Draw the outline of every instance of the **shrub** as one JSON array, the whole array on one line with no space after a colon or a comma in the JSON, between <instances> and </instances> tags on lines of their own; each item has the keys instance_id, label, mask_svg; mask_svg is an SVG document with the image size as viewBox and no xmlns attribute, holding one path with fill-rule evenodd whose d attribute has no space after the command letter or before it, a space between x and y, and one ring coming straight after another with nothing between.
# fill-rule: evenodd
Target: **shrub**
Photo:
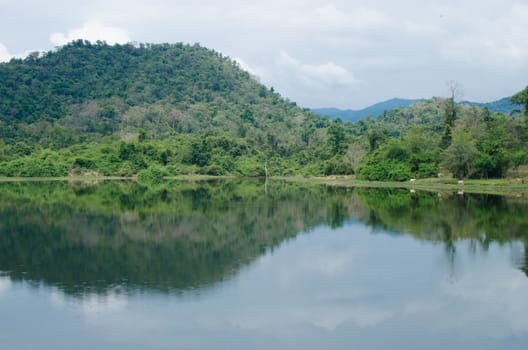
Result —
<instances>
[{"instance_id":1,"label":"shrub","mask_svg":"<svg viewBox=\"0 0 528 350\"><path fill-rule=\"evenodd\" d=\"M418 169L416 172L416 178L423 178L436 177L438 173L438 166L437 164L433 162L428 162L430 163L419 163Z\"/></svg>"},{"instance_id":2,"label":"shrub","mask_svg":"<svg viewBox=\"0 0 528 350\"><path fill-rule=\"evenodd\" d=\"M158 165L151 165L151 166L144 170L142 170L138 173L137 177L137 181L140 183L158 183L162 181L164 177L168 174L165 168L162 167Z\"/></svg>"},{"instance_id":3,"label":"shrub","mask_svg":"<svg viewBox=\"0 0 528 350\"><path fill-rule=\"evenodd\" d=\"M328 176L329 175L350 175L354 173L354 172L350 163L345 161L342 157L334 157L331 159L326 161L324 165L324 174Z\"/></svg>"},{"instance_id":4,"label":"shrub","mask_svg":"<svg viewBox=\"0 0 528 350\"><path fill-rule=\"evenodd\" d=\"M374 162L370 162L360 167L358 171L358 178L371 181L406 181L412 177L410 168L407 164L400 162L392 160L384 160L386 161Z\"/></svg>"}]
</instances>

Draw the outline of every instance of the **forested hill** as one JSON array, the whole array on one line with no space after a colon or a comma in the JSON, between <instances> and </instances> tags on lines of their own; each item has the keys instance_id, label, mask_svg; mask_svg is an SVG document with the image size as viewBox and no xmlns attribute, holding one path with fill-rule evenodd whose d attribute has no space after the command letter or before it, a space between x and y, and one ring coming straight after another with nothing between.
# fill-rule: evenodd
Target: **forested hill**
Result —
<instances>
[{"instance_id":1,"label":"forested hill","mask_svg":"<svg viewBox=\"0 0 528 350\"><path fill-rule=\"evenodd\" d=\"M232 60L214 51L196 45L174 44L109 45L78 40L52 52L30 54L26 59L16 59L0 64L0 175L15 176L60 176L70 174L132 175L148 170L152 173L172 175L194 173L249 175L263 175L267 170L276 175L297 173L314 174L351 172L341 159L345 146L345 126L339 122L331 122L297 106L261 84Z\"/></svg>"},{"instance_id":2,"label":"forested hill","mask_svg":"<svg viewBox=\"0 0 528 350\"><path fill-rule=\"evenodd\" d=\"M377 103L360 110L344 110L333 108L321 108L313 109L313 112L323 116L327 116L331 118L339 118L344 121L356 122L364 118L369 115L373 117L377 117L389 110L402 107L407 107L415 103L422 101L422 99L406 99L394 98L389 100Z\"/></svg>"},{"instance_id":3,"label":"forested hill","mask_svg":"<svg viewBox=\"0 0 528 350\"><path fill-rule=\"evenodd\" d=\"M427 101L424 99L406 99L394 98L383 102L380 102L360 110L344 110L333 108L322 108L312 109L313 112L322 116L327 116L331 118L339 118L344 121L356 122L368 116L375 117L381 116L385 113L389 112L398 108L409 107L415 103ZM495 101L483 103L468 101L457 102L459 106L474 106L483 108L487 108L491 112L498 112L506 114L513 114L522 110L522 106L523 105L511 102L511 97L506 97Z\"/></svg>"},{"instance_id":4,"label":"forested hill","mask_svg":"<svg viewBox=\"0 0 528 350\"><path fill-rule=\"evenodd\" d=\"M486 108L455 103L453 98L435 98L416 103L406 108L398 108L388 111L378 118L367 117L353 124L353 133L357 135L353 147L349 147L349 158L354 160L354 169L359 178L380 181L407 181L411 178L437 177L439 173L450 174L459 178L500 178L508 176L511 170L528 164L528 87L511 97L511 102L520 105L522 110L507 115L499 112L492 113Z\"/></svg>"}]
</instances>

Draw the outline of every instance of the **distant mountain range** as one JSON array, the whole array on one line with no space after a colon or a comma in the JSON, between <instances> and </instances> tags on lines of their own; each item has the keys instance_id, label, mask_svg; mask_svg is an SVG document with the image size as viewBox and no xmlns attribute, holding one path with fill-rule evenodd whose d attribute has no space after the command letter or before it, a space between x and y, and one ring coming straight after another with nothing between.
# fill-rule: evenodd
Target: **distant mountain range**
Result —
<instances>
[{"instance_id":1,"label":"distant mountain range","mask_svg":"<svg viewBox=\"0 0 528 350\"><path fill-rule=\"evenodd\" d=\"M473 105L479 107L487 107L490 112L500 112L506 114L510 114L517 110L522 110L522 105L517 104L513 104L509 101L511 97L506 97L496 101L484 103L473 102L469 101L463 101L459 104Z\"/></svg>"},{"instance_id":2,"label":"distant mountain range","mask_svg":"<svg viewBox=\"0 0 528 350\"><path fill-rule=\"evenodd\" d=\"M413 104L425 100L423 99L406 99L394 98L386 101L380 102L360 110L343 110L335 108L317 108L311 110L315 113L322 116L327 116L331 118L339 118L344 121L354 122L364 118L369 115L373 117L377 117L381 115L386 111L397 108L403 107L407 107ZM516 110L521 110L522 106L510 103L510 97L506 97L496 101L486 103L482 103L467 101L460 102L460 104L471 105L481 107L487 107L492 112L500 112L508 114Z\"/></svg>"}]
</instances>

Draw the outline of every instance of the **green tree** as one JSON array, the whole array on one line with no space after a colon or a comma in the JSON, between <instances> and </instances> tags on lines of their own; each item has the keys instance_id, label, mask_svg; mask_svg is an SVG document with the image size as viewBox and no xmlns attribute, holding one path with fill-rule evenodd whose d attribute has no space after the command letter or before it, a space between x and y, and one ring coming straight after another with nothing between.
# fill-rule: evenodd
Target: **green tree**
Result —
<instances>
[{"instance_id":1,"label":"green tree","mask_svg":"<svg viewBox=\"0 0 528 350\"><path fill-rule=\"evenodd\" d=\"M436 142L430 142L436 138L423 127L414 127L410 130L402 135L402 142L408 150L410 155L408 162L412 171L416 178L436 177L438 170L438 160L439 150Z\"/></svg>"},{"instance_id":2,"label":"green tree","mask_svg":"<svg viewBox=\"0 0 528 350\"><path fill-rule=\"evenodd\" d=\"M389 139L388 141L372 152L365 156L357 172L358 178L373 181L408 181L412 176L411 168L409 164L410 153L404 144L398 139Z\"/></svg>"},{"instance_id":3,"label":"green tree","mask_svg":"<svg viewBox=\"0 0 528 350\"><path fill-rule=\"evenodd\" d=\"M191 163L202 167L208 164L211 157L211 148L209 144L204 140L194 140L191 145Z\"/></svg>"},{"instance_id":4,"label":"green tree","mask_svg":"<svg viewBox=\"0 0 528 350\"><path fill-rule=\"evenodd\" d=\"M454 174L452 175L462 179L471 174L473 163L477 154L477 149L473 141L468 133L462 130L458 130L454 133L452 141L448 148L442 152L442 165Z\"/></svg>"},{"instance_id":5,"label":"green tree","mask_svg":"<svg viewBox=\"0 0 528 350\"><path fill-rule=\"evenodd\" d=\"M327 131L327 142L330 148L332 155L342 154L346 148L345 137L345 132L342 121L338 118L331 123Z\"/></svg>"},{"instance_id":6,"label":"green tree","mask_svg":"<svg viewBox=\"0 0 528 350\"><path fill-rule=\"evenodd\" d=\"M506 127L507 121L504 115L492 117L485 119L486 126L484 135L477 140L476 145L478 152L475 162L475 176L483 178L500 178L505 176L507 171L511 165L514 152L513 149L508 150L507 144L509 141L509 133Z\"/></svg>"},{"instance_id":7,"label":"green tree","mask_svg":"<svg viewBox=\"0 0 528 350\"><path fill-rule=\"evenodd\" d=\"M521 91L511 97L511 102L514 103L523 105L525 114L526 115L528 116L528 86Z\"/></svg>"},{"instance_id":8,"label":"green tree","mask_svg":"<svg viewBox=\"0 0 528 350\"><path fill-rule=\"evenodd\" d=\"M147 133L145 129L140 129L139 132L138 137L138 141L140 142L144 142L147 138Z\"/></svg>"},{"instance_id":9,"label":"green tree","mask_svg":"<svg viewBox=\"0 0 528 350\"><path fill-rule=\"evenodd\" d=\"M444 149L448 147L451 143L453 130L455 126L455 122L457 118L457 112L456 99L460 93L460 87L458 83L454 81L448 81L448 85L450 96L445 102L443 116L444 126L444 130L441 141L441 148Z\"/></svg>"},{"instance_id":10,"label":"green tree","mask_svg":"<svg viewBox=\"0 0 528 350\"><path fill-rule=\"evenodd\" d=\"M387 138L388 137L386 128L381 125L382 124L377 123L368 129L367 136L368 140L369 148L370 151L374 151L376 149L382 144L384 143Z\"/></svg>"}]
</instances>

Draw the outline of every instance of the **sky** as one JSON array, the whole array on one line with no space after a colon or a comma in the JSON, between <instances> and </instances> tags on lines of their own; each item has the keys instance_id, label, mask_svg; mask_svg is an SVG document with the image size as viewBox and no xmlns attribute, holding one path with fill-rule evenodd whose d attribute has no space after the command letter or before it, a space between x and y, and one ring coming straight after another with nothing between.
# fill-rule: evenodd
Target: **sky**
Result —
<instances>
[{"instance_id":1,"label":"sky","mask_svg":"<svg viewBox=\"0 0 528 350\"><path fill-rule=\"evenodd\" d=\"M264 1L236 0L195 0L191 1L169 0L100 0L80 1L62 0L0 0L0 61L7 61L13 57L22 57L31 52L52 50L74 39L104 40L110 43L142 42L147 43L198 43L232 58L266 85L305 108L330 107L357 109L392 98L424 98L449 95L448 81L456 81L461 87L460 99L481 102L488 102L516 93L528 85L528 0L346 0L268 0Z\"/></svg>"}]
</instances>

